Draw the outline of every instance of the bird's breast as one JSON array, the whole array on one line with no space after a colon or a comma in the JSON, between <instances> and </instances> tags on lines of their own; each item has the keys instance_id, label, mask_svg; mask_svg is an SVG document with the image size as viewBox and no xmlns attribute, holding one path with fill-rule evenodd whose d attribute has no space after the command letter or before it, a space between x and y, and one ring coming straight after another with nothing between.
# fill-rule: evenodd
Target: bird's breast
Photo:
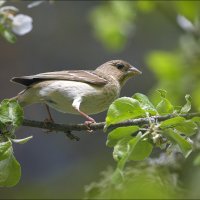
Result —
<instances>
[{"instance_id":1,"label":"bird's breast","mask_svg":"<svg viewBox=\"0 0 200 200\"><path fill-rule=\"evenodd\" d=\"M117 98L119 97L120 90L121 89L117 87L110 84L108 84L105 86L100 88L96 88L96 92L90 93L89 95L83 96L83 100L80 106L80 109L84 112L88 114L95 114L103 111L107 109L112 102Z\"/></svg>"}]
</instances>

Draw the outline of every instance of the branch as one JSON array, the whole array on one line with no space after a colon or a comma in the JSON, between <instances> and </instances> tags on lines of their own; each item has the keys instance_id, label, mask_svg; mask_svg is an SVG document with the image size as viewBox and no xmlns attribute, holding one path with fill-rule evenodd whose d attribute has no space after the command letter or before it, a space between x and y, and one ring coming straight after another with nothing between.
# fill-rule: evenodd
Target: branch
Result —
<instances>
[{"instance_id":1,"label":"branch","mask_svg":"<svg viewBox=\"0 0 200 200\"><path fill-rule=\"evenodd\" d=\"M40 128L45 129L48 131L60 131L66 133L67 136L71 139L79 140L79 138L78 137L71 134L72 131L88 131L88 128L83 124L60 124L48 122L36 121L24 119L23 124L21 125L26 126ZM147 118L141 118L124 121L113 125L109 126L108 130L112 130L119 127L129 126L136 125L142 125L149 124L149 122L155 122L156 120L160 122L161 121L179 116L183 117L187 119L190 119L194 117L200 117L200 112L196 113L192 113L176 115L178 114L171 114L163 116L154 116ZM99 130L103 130L104 126L105 126L105 122L98 122L100 123L95 123L90 125L90 130L94 131Z\"/></svg>"}]
</instances>

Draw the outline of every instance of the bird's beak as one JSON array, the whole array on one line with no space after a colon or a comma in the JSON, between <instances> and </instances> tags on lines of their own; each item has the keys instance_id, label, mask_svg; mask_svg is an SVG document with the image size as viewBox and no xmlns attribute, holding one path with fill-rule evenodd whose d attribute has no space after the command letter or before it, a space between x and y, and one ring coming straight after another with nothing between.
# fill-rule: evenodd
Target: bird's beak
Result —
<instances>
[{"instance_id":1,"label":"bird's beak","mask_svg":"<svg viewBox=\"0 0 200 200\"><path fill-rule=\"evenodd\" d=\"M143 73L135 67L131 66L128 71L130 71L128 72L135 75L139 75Z\"/></svg>"}]
</instances>

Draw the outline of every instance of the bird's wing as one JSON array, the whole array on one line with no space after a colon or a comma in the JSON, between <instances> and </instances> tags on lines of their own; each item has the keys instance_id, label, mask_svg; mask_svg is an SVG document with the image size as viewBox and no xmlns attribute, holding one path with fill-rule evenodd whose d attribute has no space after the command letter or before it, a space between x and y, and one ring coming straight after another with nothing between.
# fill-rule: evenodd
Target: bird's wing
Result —
<instances>
[{"instance_id":1,"label":"bird's wing","mask_svg":"<svg viewBox=\"0 0 200 200\"><path fill-rule=\"evenodd\" d=\"M92 71L82 70L71 70L67 71L60 71L43 73L35 75L18 77L14 77L10 80L13 82L19 83L26 86L29 86L35 83L48 80L61 80L76 81L88 83L101 86L107 84L107 80L97 75Z\"/></svg>"}]
</instances>

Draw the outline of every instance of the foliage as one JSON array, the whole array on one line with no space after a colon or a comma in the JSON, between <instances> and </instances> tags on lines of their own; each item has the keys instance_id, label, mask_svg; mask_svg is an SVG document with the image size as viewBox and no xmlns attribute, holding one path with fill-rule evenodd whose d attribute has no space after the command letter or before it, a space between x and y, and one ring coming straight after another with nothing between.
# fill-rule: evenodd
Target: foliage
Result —
<instances>
[{"instance_id":1,"label":"foliage","mask_svg":"<svg viewBox=\"0 0 200 200\"><path fill-rule=\"evenodd\" d=\"M113 157L117 164L116 170L107 172L103 179L98 183L94 183L86 188L88 198L155 198L173 198L180 194L176 191L180 190L179 186L174 182L173 174L170 173L169 169L165 164L164 170L158 167L152 166L149 162L143 163L146 166L141 167L142 165L140 161L151 160L150 157L154 149L160 148L163 152L168 152L169 154L164 154L166 160L169 160L170 154L181 153L185 158L188 158L192 151L199 149L194 145L198 130L199 117L189 120L179 115L190 112L191 106L191 97L188 95L185 96L187 102L182 106L174 106L166 96L166 91L162 90L158 90L160 97L160 101L156 106L143 94L138 93L134 94L132 98L124 97L118 99L111 104L108 110L106 120L106 131L112 125L125 120L136 119L146 116L149 120L149 124L134 126L122 127L112 130L108 133L107 144L108 147L113 147ZM160 122L157 120L153 120L153 116L164 116L167 114L174 114L175 117ZM132 161L137 162L134 167L126 169L126 165ZM194 159L194 165L199 161L199 154ZM144 185L147 185L145 190ZM142 189L138 191L141 187Z\"/></svg>"},{"instance_id":2,"label":"foliage","mask_svg":"<svg viewBox=\"0 0 200 200\"><path fill-rule=\"evenodd\" d=\"M137 93L132 96L134 97L123 97L118 99L111 104L107 113L105 130L109 130L112 125L125 120L136 119L143 117L147 117L149 120L149 124L143 125L139 125L123 127L120 127L110 131L106 143L108 147L113 147L113 158L117 163L117 167L110 178L111 183L115 185L123 180L125 177L126 172L125 168L128 162L133 161L141 161L150 157L154 148L159 148L165 151L170 151L174 152L173 148L178 149L187 158L194 149L194 137L196 135L200 118L196 117L189 120L178 115L185 113L184 114L189 112L191 108L191 97L186 94L186 102L184 106L176 108L166 97L166 91L162 90L158 90L160 94L160 101L156 106L143 94ZM0 186L6 186L8 187L13 186L18 183L21 175L21 170L20 165L15 158L13 152L12 143L16 143L23 144L32 138L31 136L23 139L16 139L15 130L23 123L23 111L22 109L15 99L4 99L0 105L0 153ZM151 118L154 116L160 115L175 114L175 117L160 122ZM199 153L194 160L194 164L198 166L199 160ZM141 177L145 179L148 177Z\"/></svg>"},{"instance_id":3,"label":"foliage","mask_svg":"<svg viewBox=\"0 0 200 200\"><path fill-rule=\"evenodd\" d=\"M21 169L20 165L14 156L12 144L13 142L16 143L22 144L27 142L28 140L32 138L32 136L26 138L20 139L16 139L14 133L17 128L22 125L23 119L23 111L19 104L18 104L16 100L6 100L6 99L1 102L0 107L0 187L4 186L5 187L10 187L16 185L20 179L21 175Z\"/></svg>"},{"instance_id":4,"label":"foliage","mask_svg":"<svg viewBox=\"0 0 200 200\"><path fill-rule=\"evenodd\" d=\"M196 109L200 110L200 78L199 80L200 73L199 69L200 61L200 19L199 15L200 9L200 1L172 1L168 2L162 1L109 1L101 4L93 10L91 16L92 20L91 20L96 36L104 45L109 50L120 51L124 49L134 36L135 32L137 31L138 19L145 15L149 16L156 11L159 10L160 15L168 20L180 33L177 41L179 42L177 46L174 50L167 51L155 50L150 51L146 57L146 64L155 75L158 81L157 85L151 90L153 91L157 88L162 88L168 91L169 96L178 104L182 101L183 94L190 93L193 97L194 105ZM152 95L151 98L156 104L158 101L158 97ZM119 6L123 11L123 15L115 13L120 13L117 9ZM113 19L115 26L111 26L113 23ZM117 40L114 38L122 38ZM126 26L130 27L132 28L126 28Z\"/></svg>"},{"instance_id":5,"label":"foliage","mask_svg":"<svg viewBox=\"0 0 200 200\"><path fill-rule=\"evenodd\" d=\"M123 127L116 129L112 130L108 135L108 139L107 143L110 146L114 146L114 150L113 154L116 161L117 160L120 170L123 170L124 166L128 160L132 160L136 157L142 160L149 156L152 150L152 145L158 147L167 149L170 146L174 145L178 145L182 153L187 157L191 153L192 149L192 143L189 137L197 133L197 124L191 120L188 120L183 117L178 117L183 112L189 112L191 106L188 95L186 95L187 103L180 109L176 110L170 101L166 97L166 91L160 91L161 101L155 106L151 103L145 95L137 93L131 98L123 97L118 99L111 104L108 110L106 121L106 127L108 127L112 124L126 120L139 118L140 117L144 117L144 113L149 118L150 124L149 126L145 125L144 127L135 126L131 127ZM173 114L174 113L178 116L176 117L160 122L156 121L152 123L151 116L160 115ZM134 137L130 136L134 133ZM136 151L138 155L134 155ZM128 105L127 109L124 108Z\"/></svg>"},{"instance_id":6,"label":"foliage","mask_svg":"<svg viewBox=\"0 0 200 200\"><path fill-rule=\"evenodd\" d=\"M86 199L146 199L160 199L179 198L182 196L179 194L180 190L183 194L183 191L177 185L177 178L176 174L170 172L170 171L165 164L165 167L155 162L153 158L147 162L141 162L137 163L133 166L127 167L124 171L124 176L123 180L117 180L114 185L112 181L112 176L114 172L112 168L108 168L107 170L102 172L102 177L99 182L95 182L85 187L86 195Z\"/></svg>"},{"instance_id":7,"label":"foliage","mask_svg":"<svg viewBox=\"0 0 200 200\"><path fill-rule=\"evenodd\" d=\"M133 22L135 17L135 13L133 12L134 8L132 3L125 2L121 1L111 1L108 3L104 3L93 11L90 16L90 20L94 27L94 32L97 38L99 38L102 43L107 47L115 51L116 49L120 49L126 44L126 40L130 35L134 27L133 26Z\"/></svg>"},{"instance_id":8,"label":"foliage","mask_svg":"<svg viewBox=\"0 0 200 200\"><path fill-rule=\"evenodd\" d=\"M176 106L173 104L181 104L184 94L189 93L193 96L193 109L200 110L200 81L199 77L200 51L200 19L199 17L200 5L198 1L173 1L169 2L161 1L107 1L94 8L90 15L90 20L97 38L111 51L121 51L128 43L133 38L137 28L138 19L144 15L151 15L154 11L159 10L162 15L180 31L178 46L174 49L169 51L158 50L152 51L146 56L146 62L148 67L155 75L158 81L157 86L152 91L156 88L163 88L167 90L170 100L167 98L165 90L159 90L155 96L151 91L151 102L147 96L139 93L135 94L131 97L123 97L115 101L110 107L107 114L105 130L109 131L106 144L109 147L113 148L113 157L117 164L115 171L110 169L104 172L102 180L87 187L86 192L87 198L118 198L122 199L127 198L185 198L186 191L182 189L183 181L178 177L182 172L182 178L188 174L182 171L182 167L191 162L193 167L199 167L200 163L200 138L198 132L198 127L200 123L200 118L196 117L189 119L179 115L188 113L191 109L191 99L190 95L185 95L186 103L182 106ZM12 144L17 143L23 144L33 137L16 140L14 132L22 124L23 118L23 110L15 100L4 100L0 105L0 186L9 187L16 185L20 179L21 173L20 165L17 161L14 156ZM0 0L0 33L9 43L16 43L16 35L22 35L28 33L32 28L32 18L26 15L18 14L18 8L11 6L5 6L6 1ZM112 125L122 121L142 118L146 116L149 120L149 124L122 127L111 130ZM164 116L167 114L172 114L176 117L162 121L154 120L153 116ZM192 188L191 193L198 193L198 177L194 178L193 185L197 187ZM27 6L30 8L38 5L45 1L34 1ZM178 157L181 156L181 163Z\"/></svg>"}]
</instances>

